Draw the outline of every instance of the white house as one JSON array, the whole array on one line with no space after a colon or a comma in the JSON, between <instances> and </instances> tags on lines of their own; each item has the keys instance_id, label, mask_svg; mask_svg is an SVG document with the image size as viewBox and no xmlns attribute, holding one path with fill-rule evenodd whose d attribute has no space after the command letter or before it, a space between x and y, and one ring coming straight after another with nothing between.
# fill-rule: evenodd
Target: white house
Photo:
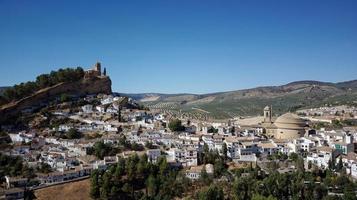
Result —
<instances>
[{"instance_id":1,"label":"white house","mask_svg":"<svg viewBox=\"0 0 357 200\"><path fill-rule=\"evenodd\" d=\"M89 104L82 106L82 111L85 113L92 113L93 111L93 105Z\"/></svg>"},{"instance_id":2,"label":"white house","mask_svg":"<svg viewBox=\"0 0 357 200\"><path fill-rule=\"evenodd\" d=\"M207 174L211 176L213 175L214 169L213 165L211 164L207 164L205 165L197 166L193 166L186 170L185 175L186 173L186 177L192 180L196 180L200 178L202 173L203 169L205 169Z\"/></svg>"},{"instance_id":3,"label":"white house","mask_svg":"<svg viewBox=\"0 0 357 200\"><path fill-rule=\"evenodd\" d=\"M158 159L161 155L161 150L159 149L150 149L149 151L148 149L146 153L148 157L148 161L151 162L156 163Z\"/></svg>"},{"instance_id":4,"label":"white house","mask_svg":"<svg viewBox=\"0 0 357 200\"><path fill-rule=\"evenodd\" d=\"M325 146L326 147L318 147L317 149L317 153L313 153L307 156L306 159L307 162L310 162L315 165L323 169L325 169L328 167L329 159L330 161L333 155L333 149Z\"/></svg>"}]
</instances>

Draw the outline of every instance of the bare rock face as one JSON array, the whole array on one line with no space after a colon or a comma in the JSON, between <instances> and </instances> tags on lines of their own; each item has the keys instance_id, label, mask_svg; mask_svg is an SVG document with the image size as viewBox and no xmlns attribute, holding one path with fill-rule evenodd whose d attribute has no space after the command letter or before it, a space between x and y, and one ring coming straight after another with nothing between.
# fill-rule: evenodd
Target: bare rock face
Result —
<instances>
[{"instance_id":1,"label":"bare rock face","mask_svg":"<svg viewBox=\"0 0 357 200\"><path fill-rule=\"evenodd\" d=\"M106 94L112 94L111 85L111 79L107 76L89 76L75 82L60 83L51 87L46 88L38 91L30 96L24 98L18 101L3 105L0 109L0 123L4 121L9 117L20 112L20 111L24 109L38 106L42 103L59 96L62 94L74 95L79 96L90 94L97 94L101 93Z\"/></svg>"}]
</instances>

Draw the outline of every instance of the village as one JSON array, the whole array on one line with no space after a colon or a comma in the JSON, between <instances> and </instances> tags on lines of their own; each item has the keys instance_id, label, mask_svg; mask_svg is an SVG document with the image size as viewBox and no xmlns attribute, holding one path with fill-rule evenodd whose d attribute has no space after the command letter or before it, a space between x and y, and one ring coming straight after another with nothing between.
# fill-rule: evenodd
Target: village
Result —
<instances>
[{"instance_id":1,"label":"village","mask_svg":"<svg viewBox=\"0 0 357 200\"><path fill-rule=\"evenodd\" d=\"M116 165L121 158L127 158L134 154L142 155L146 154L149 162L155 163L160 158L164 158L171 167L181 169L187 178L193 181L200 179L203 169L208 175L212 175L216 169L215 163L204 164L202 160L202 153L214 152L224 157L229 169L257 166L268 172L272 167L280 173L288 173L298 170L302 167L307 170L334 168L339 173L344 173L357 180L357 158L356 149L357 131L356 127L326 128L314 129L312 123L306 117L292 113L287 113L280 116L274 115L272 107L268 106L262 109L263 121L250 125L243 125L234 120L218 121L202 121L176 118L164 113L152 112L132 99L114 94L110 95L88 95L83 98L76 97L74 101L82 103L74 105L69 101L44 110L39 118L30 122L33 129L25 131L16 132L13 127L1 127L4 131L8 132L11 139L12 148L2 153L9 156L20 156L29 167L40 169L41 172L36 172L31 179L20 176L5 176L5 180L3 192L6 199L16 199L23 198L26 190L33 190L76 180L88 178L93 170L106 171L111 165ZM302 166L296 166L296 162L288 162L292 157L299 157L303 158ZM48 126L44 123L49 117L55 123ZM220 179L231 180L231 176L221 176ZM307 113L323 112L319 110L311 110ZM356 107L349 112L356 113ZM336 113L336 109L328 112ZM273 167L271 163L276 163Z\"/></svg>"}]
</instances>

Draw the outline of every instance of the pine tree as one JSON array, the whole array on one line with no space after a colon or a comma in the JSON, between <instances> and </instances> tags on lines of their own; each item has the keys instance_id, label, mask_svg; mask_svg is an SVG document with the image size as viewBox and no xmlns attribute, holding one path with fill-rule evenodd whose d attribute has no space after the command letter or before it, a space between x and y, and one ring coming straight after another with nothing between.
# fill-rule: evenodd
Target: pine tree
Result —
<instances>
[{"instance_id":1,"label":"pine tree","mask_svg":"<svg viewBox=\"0 0 357 200\"><path fill-rule=\"evenodd\" d=\"M119 105L118 112L118 122L121 122L121 107Z\"/></svg>"},{"instance_id":2,"label":"pine tree","mask_svg":"<svg viewBox=\"0 0 357 200\"><path fill-rule=\"evenodd\" d=\"M157 182L155 178L151 173L146 181L147 193L147 195L152 197L156 195L157 187L156 182Z\"/></svg>"},{"instance_id":3,"label":"pine tree","mask_svg":"<svg viewBox=\"0 0 357 200\"><path fill-rule=\"evenodd\" d=\"M200 174L200 180L203 184L208 185L211 183L211 180L204 166Z\"/></svg>"},{"instance_id":4,"label":"pine tree","mask_svg":"<svg viewBox=\"0 0 357 200\"><path fill-rule=\"evenodd\" d=\"M341 171L343 169L343 165L342 158L340 158L338 163L337 166L337 171Z\"/></svg>"},{"instance_id":5,"label":"pine tree","mask_svg":"<svg viewBox=\"0 0 357 200\"><path fill-rule=\"evenodd\" d=\"M329 169L333 170L334 168L335 170L336 165L335 167L335 159L333 155L332 156L328 163L329 167L328 165Z\"/></svg>"},{"instance_id":6,"label":"pine tree","mask_svg":"<svg viewBox=\"0 0 357 200\"><path fill-rule=\"evenodd\" d=\"M94 199L95 199L99 198L100 194L100 189L99 180L98 182L99 175L97 170L94 170L91 175L91 181L90 196Z\"/></svg>"},{"instance_id":7,"label":"pine tree","mask_svg":"<svg viewBox=\"0 0 357 200\"><path fill-rule=\"evenodd\" d=\"M223 143L222 152L224 160L225 161L226 161L228 156L227 155L227 151L228 151L226 143Z\"/></svg>"}]
</instances>

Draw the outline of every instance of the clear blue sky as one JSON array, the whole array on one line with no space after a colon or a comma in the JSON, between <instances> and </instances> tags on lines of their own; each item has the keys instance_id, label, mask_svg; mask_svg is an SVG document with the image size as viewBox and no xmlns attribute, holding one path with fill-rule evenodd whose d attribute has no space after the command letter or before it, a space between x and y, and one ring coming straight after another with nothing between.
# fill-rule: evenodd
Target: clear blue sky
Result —
<instances>
[{"instance_id":1,"label":"clear blue sky","mask_svg":"<svg viewBox=\"0 0 357 200\"><path fill-rule=\"evenodd\" d=\"M142 1L54 1L0 0L0 85L12 85L23 81L34 80L38 74L47 73L60 67L75 66L90 67L98 60L106 67L113 83L113 90L119 92L203 93L232 90L267 85L276 85L305 79L337 82L347 80L357 79L357 0L316 1L289 0L233 1L184 0Z\"/></svg>"}]
</instances>

